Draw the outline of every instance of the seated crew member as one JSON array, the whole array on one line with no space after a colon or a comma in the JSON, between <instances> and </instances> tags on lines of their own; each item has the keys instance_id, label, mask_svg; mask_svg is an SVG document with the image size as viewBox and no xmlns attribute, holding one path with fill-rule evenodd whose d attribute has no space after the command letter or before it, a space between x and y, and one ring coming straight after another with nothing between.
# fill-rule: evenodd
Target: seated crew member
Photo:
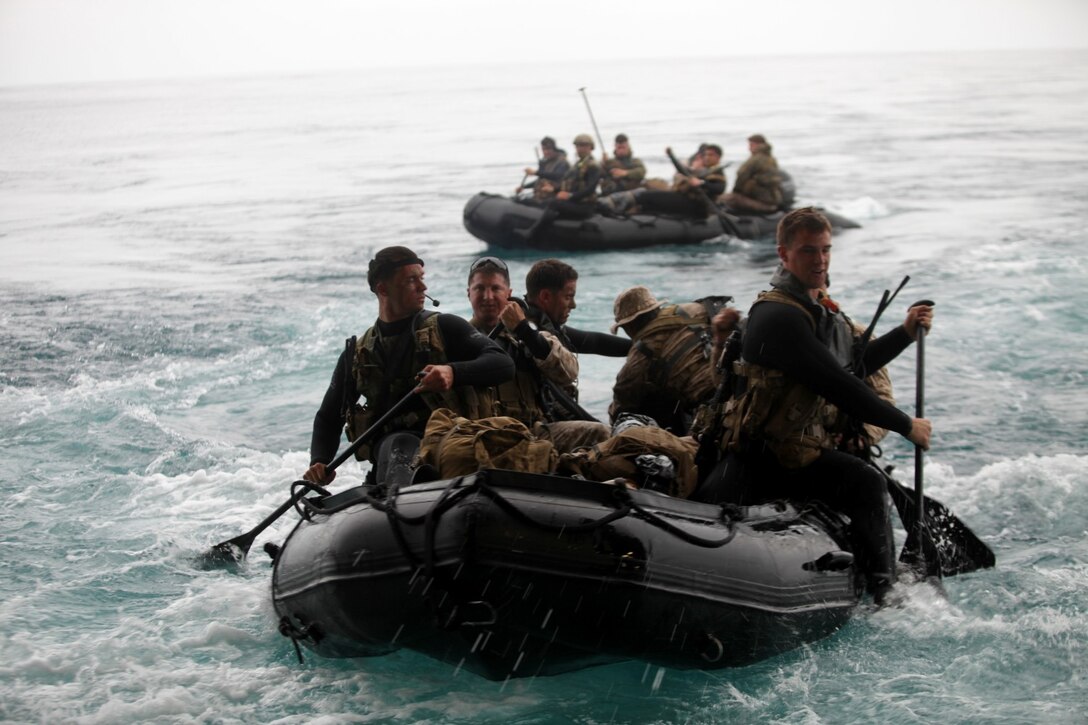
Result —
<instances>
[{"instance_id":1,"label":"seated crew member","mask_svg":"<svg viewBox=\"0 0 1088 725\"><path fill-rule=\"evenodd\" d=\"M602 152L602 168L601 193L610 194L623 191L629 191L640 187L646 175L646 167L640 159L634 157L627 135L621 133L616 136L613 157L609 158L606 153Z\"/></svg>"},{"instance_id":2,"label":"seated crew member","mask_svg":"<svg viewBox=\"0 0 1088 725\"><path fill-rule=\"evenodd\" d=\"M529 240L541 230L546 228L557 218L588 219L596 213L596 192L601 176L601 168L592 155L594 144L592 138L587 134L578 134L574 140L577 159L564 177L554 198L546 204L540 217L534 224L517 232Z\"/></svg>"},{"instance_id":3,"label":"seated crew member","mask_svg":"<svg viewBox=\"0 0 1088 725\"><path fill-rule=\"evenodd\" d=\"M662 427L679 436L688 435L694 410L714 393L715 385L712 366L708 364L711 344L710 313L702 301L670 305L656 299L646 286L634 286L618 295L614 304L615 323L612 332L622 327L634 343L624 364L617 375L609 415L613 424L621 413L634 413L651 416ZM723 323L728 317L735 324L740 315L735 309L725 308L714 319Z\"/></svg>"},{"instance_id":4,"label":"seated crew member","mask_svg":"<svg viewBox=\"0 0 1088 725\"><path fill-rule=\"evenodd\" d=\"M772 154L772 147L760 133L748 137L750 156L737 171L732 193L723 195L719 202L735 213L773 213L783 206L783 192L777 162Z\"/></svg>"},{"instance_id":5,"label":"seated crew member","mask_svg":"<svg viewBox=\"0 0 1088 725\"><path fill-rule=\"evenodd\" d=\"M644 190L634 194L642 212L656 214L669 214L702 218L707 216L713 212L712 205L714 201L726 188L724 168L721 164L721 148L714 144L707 144L700 155L701 167L686 169L691 173L679 176L671 191L658 191Z\"/></svg>"},{"instance_id":6,"label":"seated crew member","mask_svg":"<svg viewBox=\"0 0 1088 725\"><path fill-rule=\"evenodd\" d=\"M836 450L834 437L825 429L826 401L857 420L897 432L923 448L928 448L931 431L930 420L911 417L886 402L852 372L854 327L831 299L820 293L826 287L831 247L831 225L825 217L812 207L792 211L778 224L777 249L781 264L771 280L772 291L761 293L749 312L741 343L741 359L732 367L742 383L726 407L722 422L725 458L706 478L692 497L702 501L748 503L783 498L799 501L817 499L851 518L850 533L857 562L878 605L883 603L895 581L895 558L888 517L884 478L878 470L852 454ZM881 368L913 342L920 326L928 329L932 321L932 306L912 306L903 324L869 344L863 362L865 370Z\"/></svg>"},{"instance_id":7,"label":"seated crew member","mask_svg":"<svg viewBox=\"0 0 1088 725\"><path fill-rule=\"evenodd\" d=\"M525 311L528 318L538 329L554 334L567 349L577 354L592 354L613 357L625 357L630 349L632 342L626 338L593 331L585 331L570 327L566 323L572 310L576 308L576 300L578 273L574 268L558 259L551 258L538 261L531 267L525 278L527 307ZM576 387L567 391L573 396L577 395Z\"/></svg>"},{"instance_id":8,"label":"seated crew member","mask_svg":"<svg viewBox=\"0 0 1088 725\"><path fill-rule=\"evenodd\" d=\"M578 361L574 353L563 346L553 333L535 329L525 315L521 302L512 298L508 267L504 261L496 257L481 257L470 266L468 284L468 295L473 313L471 324L477 329L493 338L514 360L516 370L514 380L493 386L495 414L516 418L531 428L537 437L551 441L559 452L569 452L578 447L594 445L608 439L610 428L602 423L580 420L567 420L544 401L550 400L545 391L556 385L566 391L577 385Z\"/></svg>"},{"instance_id":9,"label":"seated crew member","mask_svg":"<svg viewBox=\"0 0 1088 725\"><path fill-rule=\"evenodd\" d=\"M361 447L355 456L366 459L382 435L402 430L422 434L431 411L439 407L448 407L464 417L477 418L492 415L491 401L486 386L512 379L515 368L508 354L457 315L423 311L426 288L422 260L409 248L396 246L381 249L369 263L367 282L378 299L378 318L374 325L342 352L313 423L310 466L303 478L316 483L329 483L336 475L325 468L336 455L340 433L346 421L350 440L361 433L414 388L420 393L372 439L374 445ZM355 404L364 395L367 403L361 409Z\"/></svg>"},{"instance_id":10,"label":"seated crew member","mask_svg":"<svg viewBox=\"0 0 1088 725\"><path fill-rule=\"evenodd\" d=\"M526 176L535 176L536 178L518 187L514 193L518 193L529 188L533 189L533 198L542 201L553 198L557 189L570 168L566 152L557 148L555 140L551 137L545 135L540 144L541 154L537 170L527 166L524 171Z\"/></svg>"}]
</instances>

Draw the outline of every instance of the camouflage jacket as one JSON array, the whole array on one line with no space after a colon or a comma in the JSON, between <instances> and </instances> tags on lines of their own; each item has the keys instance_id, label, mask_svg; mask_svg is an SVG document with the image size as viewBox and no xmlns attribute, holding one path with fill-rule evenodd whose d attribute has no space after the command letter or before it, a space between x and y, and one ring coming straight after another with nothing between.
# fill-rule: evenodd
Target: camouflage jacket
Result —
<instances>
[{"instance_id":1,"label":"camouflage jacket","mask_svg":"<svg viewBox=\"0 0 1088 725\"><path fill-rule=\"evenodd\" d=\"M771 147L768 145L752 154L742 165L737 172L733 191L758 201L778 207L782 204L783 199L780 179L777 162L771 154Z\"/></svg>"}]
</instances>

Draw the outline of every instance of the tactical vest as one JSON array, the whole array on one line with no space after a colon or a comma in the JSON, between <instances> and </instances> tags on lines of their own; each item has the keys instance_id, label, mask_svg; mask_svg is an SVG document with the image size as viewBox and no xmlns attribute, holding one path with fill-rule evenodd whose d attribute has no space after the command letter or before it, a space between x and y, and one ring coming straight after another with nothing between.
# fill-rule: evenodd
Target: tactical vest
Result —
<instances>
[{"instance_id":1,"label":"tactical vest","mask_svg":"<svg viewBox=\"0 0 1088 725\"><path fill-rule=\"evenodd\" d=\"M376 324L356 341L352 372L357 391L366 399L365 405L354 409L348 416L347 434L350 441L363 432L391 406L410 392L417 384L416 374L428 365L448 364L444 342L438 326L438 313L434 311L419 311L408 329L399 335L384 337ZM493 416L493 398L487 390L468 386L458 386L441 393L426 392L419 395L416 403L386 423L381 431L408 430L422 433L431 411L442 407L451 409L463 417L474 419ZM355 456L361 460L370 458L370 446L360 446ZM390 361L384 357L399 351L403 353Z\"/></svg>"},{"instance_id":2,"label":"tactical vest","mask_svg":"<svg viewBox=\"0 0 1088 725\"><path fill-rule=\"evenodd\" d=\"M628 191L638 188L642 185L646 173L644 164L639 159L629 156L624 158L614 157L601 164L602 174L601 188L604 193L615 193L621 191ZM613 179L610 174L611 169L619 168L629 172L637 170L641 173L627 175L618 179Z\"/></svg>"},{"instance_id":3,"label":"tactical vest","mask_svg":"<svg viewBox=\"0 0 1088 725\"><path fill-rule=\"evenodd\" d=\"M836 414L836 409L806 386L793 380L780 371L739 359L733 366L734 374L746 380L745 391L727 403L723 418L722 448L733 450L749 450L755 445L764 444L775 454L780 464L787 468L801 468L815 461L822 449L835 447L827 426ZM811 314L801 303L785 292L775 289L759 294L756 303L775 302L790 305L803 311L815 331L816 323Z\"/></svg>"},{"instance_id":4,"label":"tactical vest","mask_svg":"<svg viewBox=\"0 0 1088 725\"><path fill-rule=\"evenodd\" d=\"M560 190L575 193L585 191L590 187L586 177L590 169L599 167L597 163L590 155L575 162L561 183ZM594 189L593 193L578 201L578 203L590 204L596 202L597 196Z\"/></svg>"},{"instance_id":5,"label":"tactical vest","mask_svg":"<svg viewBox=\"0 0 1088 725\"><path fill-rule=\"evenodd\" d=\"M495 415L512 417L531 427L535 422L547 420L540 403L540 386L538 380L539 373L531 359L531 353L522 345L518 344L511 334L503 328L496 339L515 361L515 378L493 388Z\"/></svg>"},{"instance_id":6,"label":"tactical vest","mask_svg":"<svg viewBox=\"0 0 1088 725\"><path fill-rule=\"evenodd\" d=\"M712 391L713 385L708 373L706 385L693 387L691 380L678 380L673 374L676 366L698 349L701 353L701 361L708 360L712 341L709 331L710 318L702 305L692 314L680 305L666 305L661 308L656 317L636 333L637 339L631 349L650 358L649 373L647 383L654 388L663 391L667 389L678 398L697 399ZM661 334L670 331L670 335Z\"/></svg>"}]
</instances>

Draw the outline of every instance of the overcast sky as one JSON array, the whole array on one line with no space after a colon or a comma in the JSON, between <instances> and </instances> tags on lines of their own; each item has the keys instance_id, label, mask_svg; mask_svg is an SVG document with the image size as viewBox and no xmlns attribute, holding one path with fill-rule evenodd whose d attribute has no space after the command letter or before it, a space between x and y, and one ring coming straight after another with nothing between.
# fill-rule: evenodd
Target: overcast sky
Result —
<instances>
[{"instance_id":1,"label":"overcast sky","mask_svg":"<svg viewBox=\"0 0 1088 725\"><path fill-rule=\"evenodd\" d=\"M123 0L0 0L0 86L44 83L348 69L388 66L561 59L642 58L729 55L1088 47L1088 0L554 0L530 3L513 0Z\"/></svg>"}]
</instances>

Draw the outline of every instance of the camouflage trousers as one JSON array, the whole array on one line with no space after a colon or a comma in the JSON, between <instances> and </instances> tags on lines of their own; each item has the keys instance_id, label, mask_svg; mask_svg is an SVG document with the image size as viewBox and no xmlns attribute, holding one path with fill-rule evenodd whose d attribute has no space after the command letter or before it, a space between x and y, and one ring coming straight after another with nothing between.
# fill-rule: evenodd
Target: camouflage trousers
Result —
<instances>
[{"instance_id":1,"label":"camouflage trousers","mask_svg":"<svg viewBox=\"0 0 1088 725\"><path fill-rule=\"evenodd\" d=\"M718 204L724 206L731 212L754 212L764 214L774 213L778 209L775 204L769 203L738 193L728 193L720 196L717 201Z\"/></svg>"},{"instance_id":2,"label":"camouflage trousers","mask_svg":"<svg viewBox=\"0 0 1088 725\"><path fill-rule=\"evenodd\" d=\"M610 437L611 433L610 427L600 422L582 421L559 421L547 423L538 423L534 425L533 432L539 439L551 441L557 452L562 453L568 453L578 448L585 447L591 447L602 442Z\"/></svg>"}]
</instances>

